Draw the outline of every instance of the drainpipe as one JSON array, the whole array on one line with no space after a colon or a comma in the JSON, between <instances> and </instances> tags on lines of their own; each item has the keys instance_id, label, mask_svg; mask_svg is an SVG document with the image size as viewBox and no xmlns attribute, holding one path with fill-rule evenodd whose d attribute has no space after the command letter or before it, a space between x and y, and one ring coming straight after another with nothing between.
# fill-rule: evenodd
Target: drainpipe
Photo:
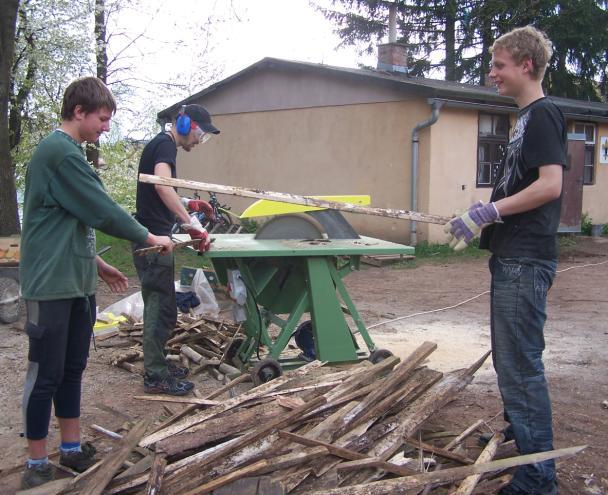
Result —
<instances>
[{"instance_id":1,"label":"drainpipe","mask_svg":"<svg viewBox=\"0 0 608 495\"><path fill-rule=\"evenodd\" d=\"M412 132L412 155L411 178L411 211L418 211L417 202L417 191L419 144L419 131L434 124L438 120L440 108L442 107L444 102L440 101L432 100L431 104L432 114L430 118L419 123L415 126ZM417 245L417 221L411 221L410 241L410 245L415 246Z\"/></svg>"}]
</instances>

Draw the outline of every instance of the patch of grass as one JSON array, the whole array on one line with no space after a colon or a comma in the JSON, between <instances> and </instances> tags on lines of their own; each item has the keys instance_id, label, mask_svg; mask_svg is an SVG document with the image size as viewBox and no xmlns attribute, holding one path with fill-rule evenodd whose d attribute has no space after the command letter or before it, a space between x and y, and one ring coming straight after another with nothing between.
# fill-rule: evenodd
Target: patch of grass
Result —
<instances>
[{"instance_id":1,"label":"patch of grass","mask_svg":"<svg viewBox=\"0 0 608 495\"><path fill-rule=\"evenodd\" d=\"M446 244L431 244L425 241L418 244L415 248L415 253L416 258L412 260L408 260L397 263L391 266L395 268L413 268L422 263L429 262L442 262L455 261L459 259L471 259L488 257L490 251L479 249L479 239L475 238L463 251L456 252Z\"/></svg>"},{"instance_id":2,"label":"patch of grass","mask_svg":"<svg viewBox=\"0 0 608 495\"><path fill-rule=\"evenodd\" d=\"M107 235L99 231L96 232L97 240L97 251L107 246L111 246L111 249L101 256L108 263L114 266L129 277L136 276L136 271L133 262L130 242ZM208 265L208 260L204 263L196 253L190 249L180 249L175 252L175 269L177 275L181 266L202 267Z\"/></svg>"}]
</instances>

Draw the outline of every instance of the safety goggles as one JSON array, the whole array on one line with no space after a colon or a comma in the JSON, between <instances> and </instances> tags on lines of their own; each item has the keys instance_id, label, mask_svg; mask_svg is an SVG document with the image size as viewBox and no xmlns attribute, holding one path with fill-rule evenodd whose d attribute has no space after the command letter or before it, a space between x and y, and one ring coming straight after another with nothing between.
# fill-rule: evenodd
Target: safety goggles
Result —
<instances>
[{"instance_id":1,"label":"safety goggles","mask_svg":"<svg viewBox=\"0 0 608 495\"><path fill-rule=\"evenodd\" d=\"M204 131L193 121L191 123L191 131L197 139L200 144L201 142L201 144L206 142L211 138L212 134Z\"/></svg>"}]
</instances>

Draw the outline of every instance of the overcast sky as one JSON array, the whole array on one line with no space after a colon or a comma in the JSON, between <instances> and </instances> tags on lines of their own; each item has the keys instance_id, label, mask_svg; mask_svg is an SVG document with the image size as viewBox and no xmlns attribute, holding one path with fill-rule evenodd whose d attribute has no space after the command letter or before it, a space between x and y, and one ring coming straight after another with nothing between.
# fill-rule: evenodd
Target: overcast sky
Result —
<instances>
[{"instance_id":1,"label":"overcast sky","mask_svg":"<svg viewBox=\"0 0 608 495\"><path fill-rule=\"evenodd\" d=\"M193 67L202 67L192 85L192 92L200 91L210 83L227 77L267 56L347 67L357 67L359 63L371 65L375 64L375 55L360 55L354 47L337 48L340 42L332 24L306 0L143 0L144 11L123 11L116 21L120 27L116 30L125 29L132 36L144 32L144 37L138 40L139 50L132 60L140 76L150 81L164 80L167 76L192 78ZM151 113L174 103L186 95L167 91L153 97L153 102L147 100L150 96L144 93L134 104L141 105L141 111ZM314 0L318 4L330 4L329 0ZM112 42L116 48L122 39L117 38ZM176 50L176 42L181 44Z\"/></svg>"}]
</instances>

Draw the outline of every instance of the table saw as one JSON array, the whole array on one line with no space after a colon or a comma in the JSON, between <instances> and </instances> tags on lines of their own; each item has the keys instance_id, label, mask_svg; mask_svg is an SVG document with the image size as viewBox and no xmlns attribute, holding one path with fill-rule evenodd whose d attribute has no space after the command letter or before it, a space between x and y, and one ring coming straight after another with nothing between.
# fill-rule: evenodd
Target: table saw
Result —
<instances>
[{"instance_id":1,"label":"table saw","mask_svg":"<svg viewBox=\"0 0 608 495\"><path fill-rule=\"evenodd\" d=\"M259 228L256 234L233 234L215 235L211 250L206 254L211 260L219 281L224 285L235 285L235 274L245 287L242 303L245 338L234 341L227 355L240 369L251 363L254 382L261 383L279 376L284 368L291 368L313 359L335 363L356 361L360 359L380 360L391 353L377 349L364 324L342 280L349 273L359 268L361 256L380 254L414 254L412 247L358 235L339 212L333 209L275 216ZM281 356L292 336L302 351L297 359ZM368 350L361 349L355 337L356 333L360 335ZM346 315L350 315L355 328L350 328ZM268 331L271 324L277 325L279 331ZM261 356L260 346L264 346L267 351Z\"/></svg>"}]
</instances>

